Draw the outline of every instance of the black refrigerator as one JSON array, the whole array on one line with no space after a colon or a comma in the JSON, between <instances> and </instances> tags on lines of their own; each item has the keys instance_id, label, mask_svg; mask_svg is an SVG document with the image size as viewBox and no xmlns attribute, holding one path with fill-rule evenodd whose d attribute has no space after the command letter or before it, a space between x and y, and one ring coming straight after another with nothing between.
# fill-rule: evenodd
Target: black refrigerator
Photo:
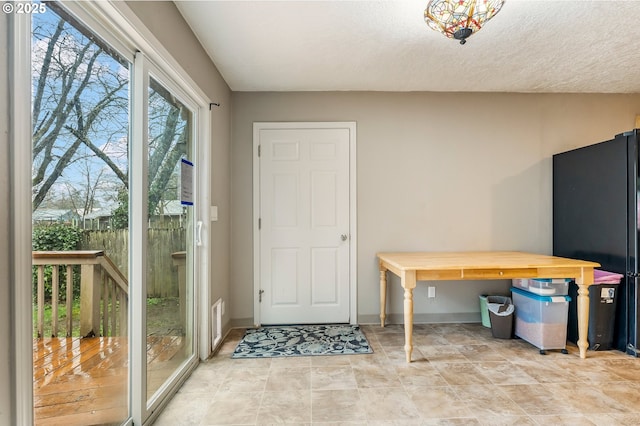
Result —
<instances>
[{"instance_id":1,"label":"black refrigerator","mask_svg":"<svg viewBox=\"0 0 640 426\"><path fill-rule=\"evenodd\" d=\"M638 263L638 249L640 237L640 159L640 129L617 135L611 140L553 155L553 255L592 261L601 263L600 269L625 275L619 286L615 319L613 347L634 356L638 356L639 332L638 315L640 270Z\"/></svg>"}]
</instances>

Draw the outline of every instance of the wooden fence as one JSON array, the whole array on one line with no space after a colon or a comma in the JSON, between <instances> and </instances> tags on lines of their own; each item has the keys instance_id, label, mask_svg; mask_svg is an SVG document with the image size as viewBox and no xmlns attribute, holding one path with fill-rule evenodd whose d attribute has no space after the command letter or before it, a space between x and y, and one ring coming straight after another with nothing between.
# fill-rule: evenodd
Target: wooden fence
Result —
<instances>
[{"instance_id":1,"label":"wooden fence","mask_svg":"<svg viewBox=\"0 0 640 426\"><path fill-rule=\"evenodd\" d=\"M179 297L179 287L178 270L172 259L174 253L184 251L186 246L186 234L184 229L148 229L147 288L147 297ZM128 278L128 262L129 230L94 230L85 232L79 250L104 250L105 254L109 257L123 274Z\"/></svg>"}]
</instances>

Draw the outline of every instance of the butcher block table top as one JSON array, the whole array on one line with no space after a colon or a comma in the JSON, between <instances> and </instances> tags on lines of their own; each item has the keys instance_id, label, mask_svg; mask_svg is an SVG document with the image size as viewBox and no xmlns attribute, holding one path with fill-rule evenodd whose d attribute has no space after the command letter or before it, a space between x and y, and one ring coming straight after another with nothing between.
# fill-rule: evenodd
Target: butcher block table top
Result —
<instances>
[{"instance_id":1,"label":"butcher block table top","mask_svg":"<svg viewBox=\"0 0 640 426\"><path fill-rule=\"evenodd\" d=\"M508 251L484 252L407 252L381 253L377 255L381 262L390 270L406 271L414 270L427 275L439 272L442 277L433 279L450 279L454 280L475 279L528 278L577 278L574 272L586 268L600 267L598 263L546 255Z\"/></svg>"},{"instance_id":2,"label":"butcher block table top","mask_svg":"<svg viewBox=\"0 0 640 426\"><path fill-rule=\"evenodd\" d=\"M404 300L405 349L408 363L411 359L413 318L413 289L418 281L439 280L468 280L530 278L573 278L579 286L578 297L578 324L579 334L578 345L581 357L586 358L588 323L589 293L588 288L593 282L593 269L601 265L594 262L531 253L512 251L485 251L483 252L412 252L378 253L380 276L380 317L383 328L386 315L386 272L390 271L400 277L401 284L405 291Z\"/></svg>"}]
</instances>

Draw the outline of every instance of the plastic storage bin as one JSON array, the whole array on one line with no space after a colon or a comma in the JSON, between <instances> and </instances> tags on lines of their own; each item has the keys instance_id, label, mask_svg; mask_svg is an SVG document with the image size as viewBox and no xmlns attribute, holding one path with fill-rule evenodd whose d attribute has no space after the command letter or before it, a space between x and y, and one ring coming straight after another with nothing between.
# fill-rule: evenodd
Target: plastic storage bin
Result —
<instances>
[{"instance_id":1,"label":"plastic storage bin","mask_svg":"<svg viewBox=\"0 0 640 426\"><path fill-rule=\"evenodd\" d=\"M526 290L533 293L543 296L568 295L570 279L560 279L539 278L535 279L513 279L512 284L514 287Z\"/></svg>"},{"instance_id":2,"label":"plastic storage bin","mask_svg":"<svg viewBox=\"0 0 640 426\"><path fill-rule=\"evenodd\" d=\"M540 353L544 354L546 349L561 349L565 354L566 352L568 309L570 297L565 295L555 296L541 296L512 286L512 296L515 307L515 335L532 344L540 349Z\"/></svg>"}]
</instances>

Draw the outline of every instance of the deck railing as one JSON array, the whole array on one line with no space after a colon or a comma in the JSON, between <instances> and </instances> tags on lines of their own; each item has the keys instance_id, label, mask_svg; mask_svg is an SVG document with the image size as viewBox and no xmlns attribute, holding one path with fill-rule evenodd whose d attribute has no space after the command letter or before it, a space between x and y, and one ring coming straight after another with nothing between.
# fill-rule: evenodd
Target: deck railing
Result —
<instances>
[{"instance_id":1,"label":"deck railing","mask_svg":"<svg viewBox=\"0 0 640 426\"><path fill-rule=\"evenodd\" d=\"M73 286L74 266L80 265L80 325L79 332L81 337L94 336L123 336L127 334L128 280L102 250L92 250L88 251L32 251L32 263L37 269L37 288L36 292L37 314L37 337L44 337L45 282L45 266L53 266L50 280L51 288L51 310L52 314L51 337L58 337L59 331L60 271L61 266L66 268L66 325L66 336L73 336L73 301L76 297Z\"/></svg>"}]
</instances>

